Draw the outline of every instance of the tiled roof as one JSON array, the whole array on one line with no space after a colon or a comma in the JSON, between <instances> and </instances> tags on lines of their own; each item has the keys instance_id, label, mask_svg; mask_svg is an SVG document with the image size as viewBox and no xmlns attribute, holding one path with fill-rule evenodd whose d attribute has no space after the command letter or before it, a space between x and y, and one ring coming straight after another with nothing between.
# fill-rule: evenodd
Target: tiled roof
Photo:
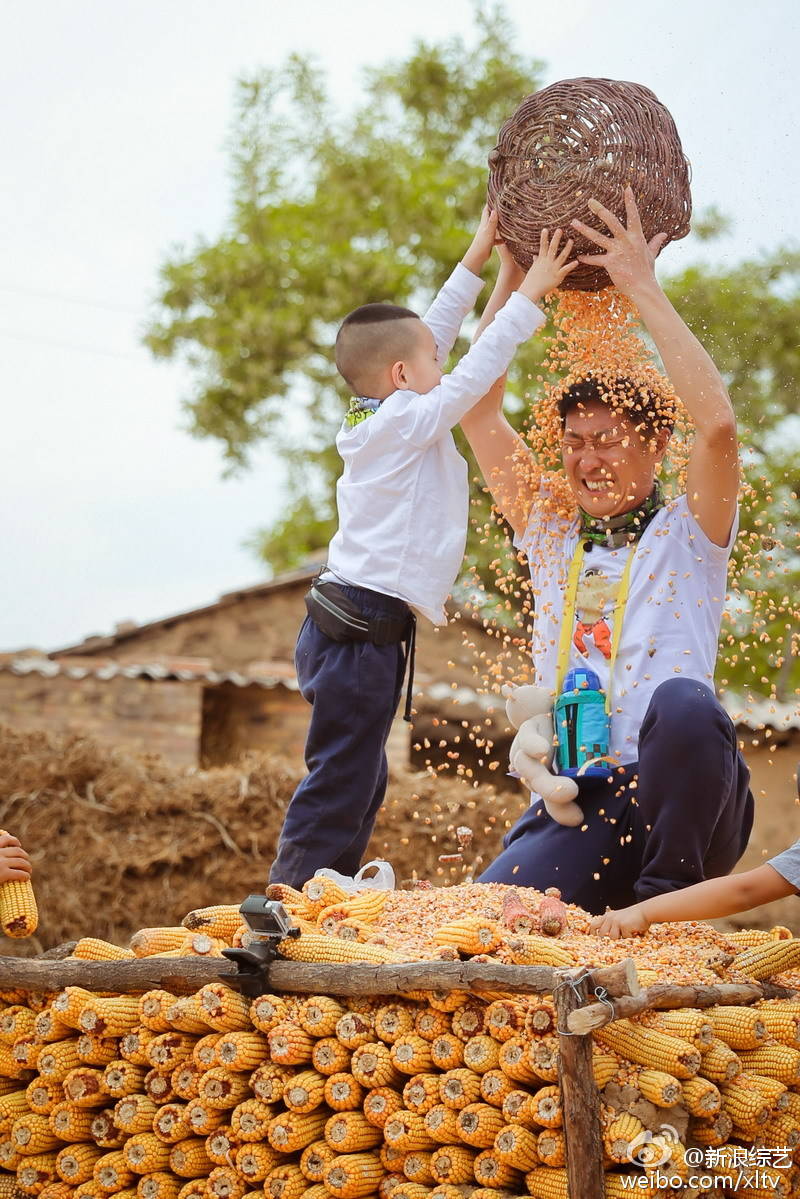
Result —
<instances>
[{"instance_id":1,"label":"tiled roof","mask_svg":"<svg viewBox=\"0 0 800 1199\"><path fill-rule=\"evenodd\" d=\"M172 680L186 682L199 681L215 685L229 682L240 687L255 685L268 689L282 686L293 691L299 689L292 667L278 663L270 664L269 672L262 673L257 663L255 672L245 673L234 671L223 672L211 669L209 663L202 660L175 659L146 663L122 663L110 659L96 658L54 660L38 656L0 658L0 672L23 676L36 674L44 678L63 677L78 680L89 678L107 681L117 678L146 678L156 681Z\"/></svg>"}]
</instances>

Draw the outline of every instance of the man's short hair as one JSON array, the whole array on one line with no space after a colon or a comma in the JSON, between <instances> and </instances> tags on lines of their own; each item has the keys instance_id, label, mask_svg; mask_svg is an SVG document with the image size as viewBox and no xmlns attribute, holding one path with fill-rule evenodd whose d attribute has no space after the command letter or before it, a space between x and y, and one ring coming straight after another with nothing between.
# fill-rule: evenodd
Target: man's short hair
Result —
<instances>
[{"instance_id":1,"label":"man's short hair","mask_svg":"<svg viewBox=\"0 0 800 1199\"><path fill-rule=\"evenodd\" d=\"M675 422L674 400L669 394L661 391L655 382L651 385L635 381L624 375L601 378L588 373L584 378L565 387L559 396L557 405L563 431L568 413L577 407L593 402L603 403L625 416L644 437L652 438L665 431L671 435Z\"/></svg>"},{"instance_id":2,"label":"man's short hair","mask_svg":"<svg viewBox=\"0 0 800 1199\"><path fill-rule=\"evenodd\" d=\"M402 359L414 348L418 330L412 322L421 323L417 314L411 310L394 304L381 302L364 304L347 315L338 332L335 345L335 357L337 369L355 395L371 397L374 391L379 389L378 380L383 369Z\"/></svg>"}]
</instances>

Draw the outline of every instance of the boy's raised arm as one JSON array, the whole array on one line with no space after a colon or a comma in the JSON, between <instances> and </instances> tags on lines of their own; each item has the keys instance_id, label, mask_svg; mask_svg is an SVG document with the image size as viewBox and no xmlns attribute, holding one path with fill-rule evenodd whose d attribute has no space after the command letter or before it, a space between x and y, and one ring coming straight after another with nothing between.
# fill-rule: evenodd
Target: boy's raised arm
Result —
<instances>
[{"instance_id":1,"label":"boy's raised arm","mask_svg":"<svg viewBox=\"0 0 800 1199\"><path fill-rule=\"evenodd\" d=\"M496 237L497 214L489 209L488 204L484 209L477 229L470 246L422 318L433 333L437 349L436 358L440 366L444 367L466 316L472 309L483 284L480 273L490 258Z\"/></svg>"}]
</instances>

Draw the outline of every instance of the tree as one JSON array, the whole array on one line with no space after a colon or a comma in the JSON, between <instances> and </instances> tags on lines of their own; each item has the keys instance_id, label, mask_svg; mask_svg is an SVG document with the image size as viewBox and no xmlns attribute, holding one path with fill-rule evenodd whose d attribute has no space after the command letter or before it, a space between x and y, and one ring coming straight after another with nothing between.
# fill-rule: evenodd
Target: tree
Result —
<instances>
[{"instance_id":1,"label":"tree","mask_svg":"<svg viewBox=\"0 0 800 1199\"><path fill-rule=\"evenodd\" d=\"M387 298L422 311L466 245L485 197L486 161L499 127L524 96L540 86L543 65L518 53L513 29L500 11L478 8L474 43L455 37L435 46L418 41L408 58L366 72L362 101L347 115L333 111L321 72L306 59L291 55L283 67L239 82L232 139L233 203L227 229L219 239L173 255L161 268L161 313L151 322L146 341L156 356L185 356L194 371L195 391L186 404L192 434L220 441L230 470L245 468L251 446L266 438L287 464L288 495L282 519L253 537L252 545L273 570L287 569L323 551L335 528L335 482L341 466L333 442L348 396L333 367L331 345L340 320L355 305ZM797 654L798 621L788 596L797 591L800 567L790 509L797 499L794 381L798 374L799 256L782 250L733 268L692 267L669 282L667 290L720 365L740 414L755 433L746 435L748 470L765 497L763 513L748 508L738 565L739 589L732 610L734 644L725 650L730 684L764 690L774 683L787 695L800 681ZM510 407L521 422L543 350L536 338L517 357L509 377ZM471 568L490 579L489 561L501 554L509 571L507 548L472 532L463 583ZM713 210L696 222L701 237L724 231L726 219ZM473 502L474 524L480 531L489 520L489 500L478 491ZM738 643L753 623L754 604L766 615L744 650Z\"/></svg>"}]
</instances>

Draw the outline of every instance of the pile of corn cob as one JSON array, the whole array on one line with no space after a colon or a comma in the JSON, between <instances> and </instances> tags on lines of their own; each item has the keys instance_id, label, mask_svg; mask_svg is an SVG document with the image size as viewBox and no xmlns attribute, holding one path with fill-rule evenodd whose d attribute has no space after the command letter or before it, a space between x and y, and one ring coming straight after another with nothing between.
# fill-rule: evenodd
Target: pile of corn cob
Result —
<instances>
[{"instance_id":1,"label":"pile of corn cob","mask_svg":"<svg viewBox=\"0 0 800 1199\"><path fill-rule=\"evenodd\" d=\"M421 994L403 1001L266 995L251 1003L220 982L185 997L157 989L139 997L94 995L77 987L44 997L21 992L0 994L0 1184L47 1199L331 1199L505 1199L510 1195L567 1199L555 1011L550 998ZM643 1145L657 1148L664 1173L686 1179L685 1143L716 1150L716 1174L735 1176L742 1167L725 1164L725 1147L789 1148L789 1169L775 1169L771 1194L800 1196L800 1001L763 1001L753 1007L651 1012L606 1026L594 1034L594 1074L601 1093L606 1195L618 1199L640 1178L631 1162ZM303 935L282 945L285 956L323 961L390 961L461 955L559 965L591 960L602 943L588 936L585 915L536 894L497 887L348 895L314 879L301 892L280 891ZM126 950L87 938L73 951L80 957L219 954L224 946L248 940L235 906L191 912L181 927L140 930ZM754 976L797 961L781 934L737 935L739 944L705 927L705 953L743 950L735 962ZM687 926L689 946L701 946L704 926ZM676 1129L680 1142L658 1138L663 1124ZM642 1177L641 1194L660 1193ZM750 1184L741 1194L760 1196Z\"/></svg>"}]
</instances>

